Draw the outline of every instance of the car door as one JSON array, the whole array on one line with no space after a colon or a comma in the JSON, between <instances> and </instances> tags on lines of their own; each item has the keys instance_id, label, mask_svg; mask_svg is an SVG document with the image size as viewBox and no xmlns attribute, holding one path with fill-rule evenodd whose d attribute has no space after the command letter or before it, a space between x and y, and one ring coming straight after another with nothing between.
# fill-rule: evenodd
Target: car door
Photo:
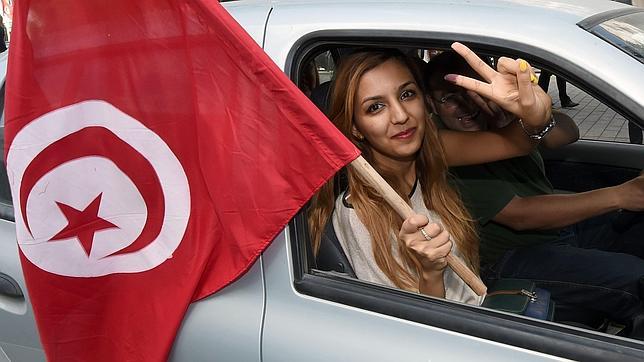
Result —
<instances>
[{"instance_id":1,"label":"car door","mask_svg":"<svg viewBox=\"0 0 644 362\"><path fill-rule=\"evenodd\" d=\"M44 361L45 357L41 347L32 310L29 301L20 264L17 244L15 238L15 228L12 221L2 218L0 222L0 355L0 361L3 361L3 352L10 361Z\"/></svg>"},{"instance_id":2,"label":"car door","mask_svg":"<svg viewBox=\"0 0 644 362\"><path fill-rule=\"evenodd\" d=\"M307 273L308 265L303 261L306 248L303 243L304 217L303 211L290 225L285 242L278 240L263 255L266 289L266 307L264 329L262 340L262 356L264 361L305 360L309 361L354 360L377 361L473 360L486 356L493 356L496 361L539 360L558 360L557 357L512 346L508 346L478 337L446 330L434 325L404 318L389 313L396 303L386 297L388 290L330 273L320 272ZM280 65L286 67L285 72L297 80L297 57L293 57L297 50L307 47L300 43L293 44L295 32L285 31L295 17L303 23L320 21L318 15L325 12L324 4L309 6L305 12L298 12L297 8L275 7L268 22L265 51ZM438 301L446 310L440 311L430 308L427 312L439 318L443 312L450 314L459 312ZM422 302L413 306L420 312L423 308ZM366 307L362 302L375 308ZM289 59L283 62L288 53ZM346 301L353 300L356 304Z\"/></svg>"},{"instance_id":3,"label":"car door","mask_svg":"<svg viewBox=\"0 0 644 362\"><path fill-rule=\"evenodd\" d=\"M364 288L340 277L323 273L302 278L297 278L298 266L293 267L293 256L299 257L295 240L297 225L293 223L289 227L288 240L277 240L263 255L266 285L266 311L262 341L262 361L464 361L479 360L482 355L495 361L530 361L563 360L546 354L502 344L461 333L456 333L433 326L429 323L421 323L390 316L387 309L395 309L394 303L388 305L387 300L381 300L380 311L346 305L346 299L337 302L333 300L344 292L348 298L377 303L378 293L369 293L369 288ZM324 289L316 298L300 291L320 287ZM435 310L429 312L440 318L441 313L459 313L449 309L441 311ZM422 314L423 305L419 304L409 306ZM326 277L337 278L329 283ZM293 280L297 283L294 289Z\"/></svg>"},{"instance_id":4,"label":"car door","mask_svg":"<svg viewBox=\"0 0 644 362\"><path fill-rule=\"evenodd\" d=\"M564 358L587 360L635 360L641 357L641 343L602 335L594 332L548 322L536 321L409 293L359 281L341 273L318 271L311 258L305 212L301 212L289 225L286 242L283 246L274 245L263 255L266 289L266 310L261 354L266 361L297 360L546 360ZM265 50L298 85L302 67L328 48L348 49L363 46L390 46L415 49L437 47L445 50L452 41L466 41L478 51L502 51L509 55L526 57L535 47L530 44L488 37L482 34L444 32L439 26L424 26L434 19L453 19L456 13L472 17L472 24L481 18L448 5L408 4L402 9L391 3L364 4L359 1L340 5L323 3L302 5L277 4L271 14L266 31ZM474 31L484 33L479 24ZM496 20L504 17L494 14Z\"/></svg>"},{"instance_id":5,"label":"car door","mask_svg":"<svg viewBox=\"0 0 644 362\"><path fill-rule=\"evenodd\" d=\"M12 361L44 361L45 357L41 346L23 276L20 261L13 215L13 209L3 152L3 158L0 167L0 362L5 358ZM7 60L7 51L0 55L0 78L2 82L0 89L0 103L2 115L0 121L0 141L4 149L4 98L5 88L4 83Z\"/></svg>"}]
</instances>

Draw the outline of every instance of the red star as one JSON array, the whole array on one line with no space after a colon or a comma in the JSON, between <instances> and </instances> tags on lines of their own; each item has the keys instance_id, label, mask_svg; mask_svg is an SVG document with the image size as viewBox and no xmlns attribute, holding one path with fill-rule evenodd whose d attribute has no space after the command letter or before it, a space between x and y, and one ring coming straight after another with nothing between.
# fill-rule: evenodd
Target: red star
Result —
<instances>
[{"instance_id":1,"label":"red star","mask_svg":"<svg viewBox=\"0 0 644 362\"><path fill-rule=\"evenodd\" d=\"M56 202L58 206L69 222L66 227L49 240L52 241L75 237L79 240L87 255L89 256L92 248L94 236L97 231L112 228L117 228L117 226L99 217L98 213L102 195L101 193L82 211L62 203Z\"/></svg>"}]
</instances>

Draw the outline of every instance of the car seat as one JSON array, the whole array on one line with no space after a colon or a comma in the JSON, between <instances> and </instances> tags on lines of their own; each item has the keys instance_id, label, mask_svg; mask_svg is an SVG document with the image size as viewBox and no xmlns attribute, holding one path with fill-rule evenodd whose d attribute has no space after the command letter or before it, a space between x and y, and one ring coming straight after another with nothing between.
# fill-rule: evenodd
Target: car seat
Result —
<instances>
[{"instance_id":1,"label":"car seat","mask_svg":"<svg viewBox=\"0 0 644 362\"><path fill-rule=\"evenodd\" d=\"M325 271L333 271L345 274L356 279L355 273L347 257L343 250L337 237L331 219L326 224L321 238L319 251L316 257L316 261L317 269Z\"/></svg>"},{"instance_id":2,"label":"car seat","mask_svg":"<svg viewBox=\"0 0 644 362\"><path fill-rule=\"evenodd\" d=\"M330 93L331 81L327 81L322 83L311 91L310 99L324 114L328 114L329 106L329 97Z\"/></svg>"}]
</instances>

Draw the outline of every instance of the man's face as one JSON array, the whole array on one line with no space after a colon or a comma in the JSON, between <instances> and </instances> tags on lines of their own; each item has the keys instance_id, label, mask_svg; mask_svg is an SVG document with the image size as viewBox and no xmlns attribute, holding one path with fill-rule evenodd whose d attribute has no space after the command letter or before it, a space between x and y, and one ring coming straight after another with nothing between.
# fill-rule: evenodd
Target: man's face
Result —
<instances>
[{"instance_id":1,"label":"man's face","mask_svg":"<svg viewBox=\"0 0 644 362\"><path fill-rule=\"evenodd\" d=\"M472 98L468 95L466 90L455 85L448 85L441 89L435 88L429 92L431 103L435 112L439 115L445 126L449 129L460 131L479 131L487 129L487 115L482 112L480 108Z\"/></svg>"}]
</instances>

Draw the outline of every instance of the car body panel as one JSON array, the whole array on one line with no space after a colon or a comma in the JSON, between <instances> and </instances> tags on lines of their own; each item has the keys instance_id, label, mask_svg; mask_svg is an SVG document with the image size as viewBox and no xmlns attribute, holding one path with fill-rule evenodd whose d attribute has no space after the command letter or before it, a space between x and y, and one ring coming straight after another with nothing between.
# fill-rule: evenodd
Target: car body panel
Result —
<instances>
[{"instance_id":1,"label":"car body panel","mask_svg":"<svg viewBox=\"0 0 644 362\"><path fill-rule=\"evenodd\" d=\"M170 360L175 361L206 361L210 360L225 361L249 361L260 360L260 347L264 308L264 290L261 261L259 258L252 267L243 277L214 295L192 304L187 312L174 345ZM280 243L280 236L273 242Z\"/></svg>"},{"instance_id":2,"label":"car body panel","mask_svg":"<svg viewBox=\"0 0 644 362\"><path fill-rule=\"evenodd\" d=\"M580 140L567 146L554 149L545 149L541 150L542 156L548 160L580 163L609 166L644 170L644 151L641 145L636 145L624 143L620 144L590 140Z\"/></svg>"},{"instance_id":3,"label":"car body panel","mask_svg":"<svg viewBox=\"0 0 644 362\"><path fill-rule=\"evenodd\" d=\"M266 21L270 13L271 9L270 1L254 1L252 6L248 6L245 4L239 4L234 2L226 4L226 8L233 17L260 46L262 46Z\"/></svg>"},{"instance_id":4,"label":"car body panel","mask_svg":"<svg viewBox=\"0 0 644 362\"><path fill-rule=\"evenodd\" d=\"M11 221L0 219L0 269L0 277L6 282L5 286L12 284L22 293L21 297L11 296L10 289L5 290L0 289L0 362L5 354L10 361L45 361L45 356L40 343L34 317L21 267L17 242L15 224ZM0 54L0 80L3 88L6 75L8 58L8 50ZM4 145L4 111L0 109L1 116L0 125L0 138ZM11 207L0 200L0 207L3 217L12 212L7 212ZM6 177L6 173L3 169L0 177ZM4 100L1 105L4 107ZM5 185L6 181L0 184Z\"/></svg>"},{"instance_id":5,"label":"car body panel","mask_svg":"<svg viewBox=\"0 0 644 362\"><path fill-rule=\"evenodd\" d=\"M465 361L490 359L496 361L541 361L562 359L535 352L429 326L304 295L297 292L293 285L293 270L290 260L290 244L279 238L263 254L266 286L266 309L262 353L263 361L380 361Z\"/></svg>"},{"instance_id":6,"label":"car body panel","mask_svg":"<svg viewBox=\"0 0 644 362\"><path fill-rule=\"evenodd\" d=\"M0 268L0 272L4 277L9 278L18 285L24 297L16 298L0 293L0 347L11 361L44 361L45 357L39 339L34 317L26 287L19 258L18 246L16 240L14 223L0 219Z\"/></svg>"}]
</instances>

